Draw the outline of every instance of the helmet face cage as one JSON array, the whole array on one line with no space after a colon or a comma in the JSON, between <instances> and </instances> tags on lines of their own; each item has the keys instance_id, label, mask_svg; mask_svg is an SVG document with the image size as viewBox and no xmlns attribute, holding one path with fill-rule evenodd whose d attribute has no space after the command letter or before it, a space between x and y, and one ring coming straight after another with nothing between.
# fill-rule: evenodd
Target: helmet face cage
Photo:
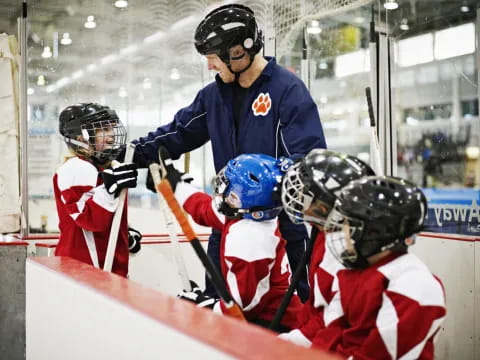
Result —
<instances>
[{"instance_id":1,"label":"helmet face cage","mask_svg":"<svg viewBox=\"0 0 480 360\"><path fill-rule=\"evenodd\" d=\"M302 168L303 170L302 162L298 162L290 167L284 177L282 183L282 187L281 198L284 209L291 221L296 224L303 224L305 219L304 211L309 208L313 198L310 193L305 193L305 185L302 179Z\"/></svg>"},{"instance_id":2,"label":"helmet face cage","mask_svg":"<svg viewBox=\"0 0 480 360\"><path fill-rule=\"evenodd\" d=\"M338 202L337 201L334 209L330 212L324 228L326 239L326 244L330 251L338 261L348 268L357 268L364 267L368 262L359 253L357 249L358 243L361 241L364 230L364 225L363 221L346 216L339 211Z\"/></svg>"},{"instance_id":3,"label":"helmet face cage","mask_svg":"<svg viewBox=\"0 0 480 360\"><path fill-rule=\"evenodd\" d=\"M126 142L126 130L122 123L117 119L106 119L102 120L86 123L81 126L82 135L85 140L87 140L92 150L92 157L96 159L99 163L105 163L116 159L120 153L125 148Z\"/></svg>"}]
</instances>

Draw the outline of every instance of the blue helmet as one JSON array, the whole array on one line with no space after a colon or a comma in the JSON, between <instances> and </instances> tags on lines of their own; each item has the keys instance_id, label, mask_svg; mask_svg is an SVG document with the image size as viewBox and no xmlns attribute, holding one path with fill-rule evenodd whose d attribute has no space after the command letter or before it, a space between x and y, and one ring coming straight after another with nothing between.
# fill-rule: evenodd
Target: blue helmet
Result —
<instances>
[{"instance_id":1,"label":"blue helmet","mask_svg":"<svg viewBox=\"0 0 480 360\"><path fill-rule=\"evenodd\" d=\"M281 199L279 195L282 176L286 170L292 163L291 159L283 158L279 160L272 157L261 154L243 154L228 162L227 164L217 175L215 183L215 201L218 211L229 217L250 219L258 221L271 219L276 217L282 209Z\"/></svg>"}]
</instances>

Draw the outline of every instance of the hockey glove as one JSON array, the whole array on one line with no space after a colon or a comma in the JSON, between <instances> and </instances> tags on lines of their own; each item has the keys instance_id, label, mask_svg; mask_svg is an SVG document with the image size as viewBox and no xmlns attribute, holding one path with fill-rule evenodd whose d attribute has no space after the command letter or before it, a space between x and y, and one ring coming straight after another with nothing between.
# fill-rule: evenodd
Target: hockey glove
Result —
<instances>
[{"instance_id":1,"label":"hockey glove","mask_svg":"<svg viewBox=\"0 0 480 360\"><path fill-rule=\"evenodd\" d=\"M141 248L141 242L142 236L140 232L130 227L128 227L128 241L129 251L130 253L135 254L139 252Z\"/></svg>"},{"instance_id":2,"label":"hockey glove","mask_svg":"<svg viewBox=\"0 0 480 360\"><path fill-rule=\"evenodd\" d=\"M190 183L194 178L188 174L181 172L174 167L173 162L168 152L165 147L161 146L159 149L159 159L164 165L165 169L167 173L165 177L169 182L174 192L176 188L176 185L180 182L185 182ZM150 190L156 193L155 185L152 177L150 171L147 176L146 187Z\"/></svg>"},{"instance_id":3,"label":"hockey glove","mask_svg":"<svg viewBox=\"0 0 480 360\"><path fill-rule=\"evenodd\" d=\"M108 193L113 194L117 197L120 193L122 189L128 188L132 188L136 187L137 183L137 178L138 174L136 165L132 163L127 163L125 164L121 164L113 168L106 169L102 172L102 176L105 187Z\"/></svg>"},{"instance_id":4,"label":"hockey glove","mask_svg":"<svg viewBox=\"0 0 480 360\"><path fill-rule=\"evenodd\" d=\"M208 296L203 294L202 290L199 287L194 281L190 280L190 284L192 289L191 291L184 290L176 296L179 298L195 303L198 307L207 308L213 309L215 303L219 301L219 300Z\"/></svg>"}]
</instances>

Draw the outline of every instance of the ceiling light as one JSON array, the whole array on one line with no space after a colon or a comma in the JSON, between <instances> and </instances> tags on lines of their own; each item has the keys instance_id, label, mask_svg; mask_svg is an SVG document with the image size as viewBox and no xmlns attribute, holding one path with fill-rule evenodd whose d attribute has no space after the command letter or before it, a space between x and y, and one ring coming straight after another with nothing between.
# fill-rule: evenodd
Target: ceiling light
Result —
<instances>
[{"instance_id":1,"label":"ceiling light","mask_svg":"<svg viewBox=\"0 0 480 360\"><path fill-rule=\"evenodd\" d=\"M58 88L54 85L50 85L46 87L46 92L49 93L50 93L56 90Z\"/></svg>"},{"instance_id":2,"label":"ceiling light","mask_svg":"<svg viewBox=\"0 0 480 360\"><path fill-rule=\"evenodd\" d=\"M43 51L41 55L44 58L50 58L52 55L52 53L49 46L45 46Z\"/></svg>"},{"instance_id":3,"label":"ceiling light","mask_svg":"<svg viewBox=\"0 0 480 360\"><path fill-rule=\"evenodd\" d=\"M310 26L308 26L306 30L308 34L316 35L321 33L322 29L320 28L320 24L318 20L312 20L310 24Z\"/></svg>"},{"instance_id":4,"label":"ceiling light","mask_svg":"<svg viewBox=\"0 0 480 360\"><path fill-rule=\"evenodd\" d=\"M28 88L27 93L29 95L33 95L35 92L36 91L32 88Z\"/></svg>"},{"instance_id":5,"label":"ceiling light","mask_svg":"<svg viewBox=\"0 0 480 360\"><path fill-rule=\"evenodd\" d=\"M95 70L96 70L97 66L97 65L93 63L91 64L90 64L86 67L87 71L92 72Z\"/></svg>"},{"instance_id":6,"label":"ceiling light","mask_svg":"<svg viewBox=\"0 0 480 360\"><path fill-rule=\"evenodd\" d=\"M358 24L362 24L365 20L366 19L360 16L354 18L354 22Z\"/></svg>"},{"instance_id":7,"label":"ceiling light","mask_svg":"<svg viewBox=\"0 0 480 360\"><path fill-rule=\"evenodd\" d=\"M37 85L41 86L45 85L46 82L45 77L44 75L39 75L37 79Z\"/></svg>"},{"instance_id":8,"label":"ceiling light","mask_svg":"<svg viewBox=\"0 0 480 360\"><path fill-rule=\"evenodd\" d=\"M146 89L150 89L151 87L151 80L149 78L145 78L143 82L143 88Z\"/></svg>"},{"instance_id":9,"label":"ceiling light","mask_svg":"<svg viewBox=\"0 0 480 360\"><path fill-rule=\"evenodd\" d=\"M64 45L69 45L73 42L72 41L70 37L69 33L64 33L61 40L60 41L61 44Z\"/></svg>"},{"instance_id":10,"label":"ceiling light","mask_svg":"<svg viewBox=\"0 0 480 360\"><path fill-rule=\"evenodd\" d=\"M323 61L321 61L318 66L320 68L318 69L324 70L328 69L328 65L327 62Z\"/></svg>"},{"instance_id":11,"label":"ceiling light","mask_svg":"<svg viewBox=\"0 0 480 360\"><path fill-rule=\"evenodd\" d=\"M126 98L128 96L128 92L127 91L124 87L120 87L118 93L119 97Z\"/></svg>"},{"instance_id":12,"label":"ceiling light","mask_svg":"<svg viewBox=\"0 0 480 360\"><path fill-rule=\"evenodd\" d=\"M128 1L124 0L117 0L116 2L115 0L114 6L118 8L124 8L128 6Z\"/></svg>"},{"instance_id":13,"label":"ceiling light","mask_svg":"<svg viewBox=\"0 0 480 360\"><path fill-rule=\"evenodd\" d=\"M408 20L404 18L403 20L402 18L399 28L404 31L409 30Z\"/></svg>"},{"instance_id":14,"label":"ceiling light","mask_svg":"<svg viewBox=\"0 0 480 360\"><path fill-rule=\"evenodd\" d=\"M88 15L87 20L84 24L84 27L88 29L92 29L96 27L96 22L94 20L94 16L89 16Z\"/></svg>"},{"instance_id":15,"label":"ceiling light","mask_svg":"<svg viewBox=\"0 0 480 360\"><path fill-rule=\"evenodd\" d=\"M384 8L388 10L394 10L398 8L398 3L394 0L386 0L384 4Z\"/></svg>"},{"instance_id":16,"label":"ceiling light","mask_svg":"<svg viewBox=\"0 0 480 360\"><path fill-rule=\"evenodd\" d=\"M170 75L170 79L175 80L181 79L180 78L180 74L177 68L173 68L171 71Z\"/></svg>"},{"instance_id":17,"label":"ceiling light","mask_svg":"<svg viewBox=\"0 0 480 360\"><path fill-rule=\"evenodd\" d=\"M75 72L72 75L72 79L78 79L84 76L84 72L83 70L79 70Z\"/></svg>"},{"instance_id":18,"label":"ceiling light","mask_svg":"<svg viewBox=\"0 0 480 360\"><path fill-rule=\"evenodd\" d=\"M471 11L470 10L470 9L467 5L463 5L460 7L460 11L464 13Z\"/></svg>"}]
</instances>

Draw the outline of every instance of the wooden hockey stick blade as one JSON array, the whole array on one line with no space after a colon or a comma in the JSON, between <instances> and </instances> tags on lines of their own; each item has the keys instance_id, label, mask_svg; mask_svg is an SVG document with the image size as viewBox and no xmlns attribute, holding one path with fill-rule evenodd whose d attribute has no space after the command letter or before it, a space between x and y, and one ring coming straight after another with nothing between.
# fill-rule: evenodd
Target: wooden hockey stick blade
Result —
<instances>
[{"instance_id":1,"label":"wooden hockey stick blade","mask_svg":"<svg viewBox=\"0 0 480 360\"><path fill-rule=\"evenodd\" d=\"M162 194L167 203L177 220L185 235L191 244L195 252L205 268L207 273L225 306L227 309L227 314L238 319L245 320L245 318L241 309L231 296L221 275L211 260L206 253L189 222L187 217L181 208L175 197L169 181L164 178L157 187L157 191Z\"/></svg>"},{"instance_id":2,"label":"wooden hockey stick blade","mask_svg":"<svg viewBox=\"0 0 480 360\"><path fill-rule=\"evenodd\" d=\"M183 289L190 291L192 290L186 266L183 258L181 252L178 239L176 232L175 226L173 220L173 215L167 205L162 195L157 191L157 196L159 203L169 236L171 243L171 247L176 265L178 274L179 274L182 283ZM157 187L161 180L160 175L160 165L156 163L149 164L149 169L156 187Z\"/></svg>"},{"instance_id":3,"label":"wooden hockey stick blade","mask_svg":"<svg viewBox=\"0 0 480 360\"><path fill-rule=\"evenodd\" d=\"M113 260L115 252L118 239L119 230L124 207L127 194L127 189L122 189L119 196L118 201L118 205L115 211L112 222L107 248L103 270L109 272L112 270ZM127 163L132 162L134 154L135 145L131 143L127 144L124 162Z\"/></svg>"}]
</instances>

